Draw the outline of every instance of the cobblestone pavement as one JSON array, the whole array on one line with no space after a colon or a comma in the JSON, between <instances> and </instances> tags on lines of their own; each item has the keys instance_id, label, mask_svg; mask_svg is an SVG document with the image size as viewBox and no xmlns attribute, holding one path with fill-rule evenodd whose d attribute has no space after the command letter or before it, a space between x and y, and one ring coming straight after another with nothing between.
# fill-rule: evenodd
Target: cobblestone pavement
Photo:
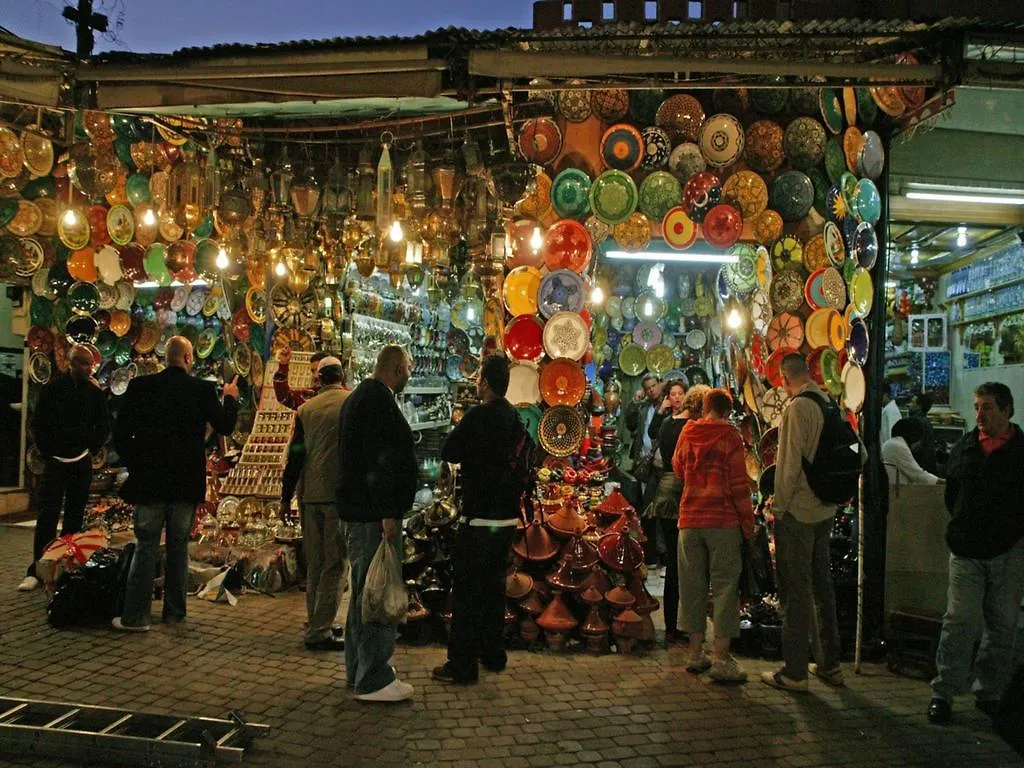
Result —
<instances>
[{"instance_id":1,"label":"cobblestone pavement","mask_svg":"<svg viewBox=\"0 0 1024 768\"><path fill-rule=\"evenodd\" d=\"M444 660L442 647L399 647L393 659L402 677L417 688L412 704L364 705L346 693L340 656L305 651L300 638L305 606L301 594L244 596L236 607L190 600L187 624L155 627L149 634L125 635L101 628L55 631L46 624L44 594L15 591L32 543L29 531L0 527L3 562L0 571L0 694L222 718L230 709L242 710L249 720L271 724L271 734L257 740L245 764L253 766L554 766L790 766L1021 765L1020 759L991 732L986 719L964 700L956 714L956 724L942 729L924 721L929 692L926 683L890 675L883 666L870 665L857 677L847 665L847 688L833 689L813 680L810 695L788 694L755 682L726 688L686 673L683 649L658 650L638 656L514 652L505 674L484 674L476 687L450 687L430 681L429 669ZM0 756L2 766L57 766L52 759ZM746 661L751 677L774 666L765 661Z\"/></svg>"}]
</instances>

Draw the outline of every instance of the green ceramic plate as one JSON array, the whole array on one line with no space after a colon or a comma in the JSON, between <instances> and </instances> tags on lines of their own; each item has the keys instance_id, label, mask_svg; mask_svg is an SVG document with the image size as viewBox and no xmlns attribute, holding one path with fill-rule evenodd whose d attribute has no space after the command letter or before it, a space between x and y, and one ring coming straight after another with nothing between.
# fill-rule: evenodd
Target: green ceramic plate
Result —
<instances>
[{"instance_id":1,"label":"green ceramic plate","mask_svg":"<svg viewBox=\"0 0 1024 768\"><path fill-rule=\"evenodd\" d=\"M646 353L643 347L637 344L626 344L620 350L618 360L620 370L625 374L629 376L639 376L646 368L647 362L646 357Z\"/></svg>"},{"instance_id":2,"label":"green ceramic plate","mask_svg":"<svg viewBox=\"0 0 1024 768\"><path fill-rule=\"evenodd\" d=\"M843 173L847 171L845 156L841 140L834 137L828 140L825 150L825 166L826 172L831 183L835 185L839 183Z\"/></svg>"},{"instance_id":3,"label":"green ceramic plate","mask_svg":"<svg viewBox=\"0 0 1024 768\"><path fill-rule=\"evenodd\" d=\"M819 104L822 117L826 126L833 134L837 134L842 130L843 124L843 115L841 102L837 93L832 88L822 88L819 93Z\"/></svg>"},{"instance_id":4,"label":"green ceramic plate","mask_svg":"<svg viewBox=\"0 0 1024 768\"><path fill-rule=\"evenodd\" d=\"M628 174L617 170L610 170L603 173L591 184L589 194L590 206L594 213L601 221L613 226L627 219L636 210L639 197L636 185Z\"/></svg>"},{"instance_id":5,"label":"green ceramic plate","mask_svg":"<svg viewBox=\"0 0 1024 768\"><path fill-rule=\"evenodd\" d=\"M682 202L682 185L676 176L664 171L654 171L641 184L639 190L639 208L650 220L661 223L667 212Z\"/></svg>"},{"instance_id":6,"label":"green ceramic plate","mask_svg":"<svg viewBox=\"0 0 1024 768\"><path fill-rule=\"evenodd\" d=\"M589 212L589 193L591 185L591 181L588 175L579 169L569 168L558 174L553 182L550 195L552 204L556 212L563 218L580 218Z\"/></svg>"}]
</instances>

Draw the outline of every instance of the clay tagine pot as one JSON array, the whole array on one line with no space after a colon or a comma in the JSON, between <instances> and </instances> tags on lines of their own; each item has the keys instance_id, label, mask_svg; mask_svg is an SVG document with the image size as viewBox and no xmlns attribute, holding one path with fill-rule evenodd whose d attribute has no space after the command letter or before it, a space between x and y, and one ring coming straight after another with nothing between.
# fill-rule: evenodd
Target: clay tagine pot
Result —
<instances>
[{"instance_id":1,"label":"clay tagine pot","mask_svg":"<svg viewBox=\"0 0 1024 768\"><path fill-rule=\"evenodd\" d=\"M569 556L565 556L559 563L558 567L551 573L546 578L547 583L551 585L554 589L569 592L576 592L582 590L583 577L578 575L576 571L574 570Z\"/></svg>"},{"instance_id":2,"label":"clay tagine pot","mask_svg":"<svg viewBox=\"0 0 1024 768\"><path fill-rule=\"evenodd\" d=\"M633 606L636 600L633 594L619 584L606 592L604 596L605 601L609 603L613 610L620 611L624 610Z\"/></svg>"},{"instance_id":3,"label":"clay tagine pot","mask_svg":"<svg viewBox=\"0 0 1024 768\"><path fill-rule=\"evenodd\" d=\"M641 542L626 533L612 533L602 536L598 544L598 550L601 561L608 567L618 572L631 572L641 566L645 560Z\"/></svg>"},{"instance_id":4,"label":"clay tagine pot","mask_svg":"<svg viewBox=\"0 0 1024 768\"><path fill-rule=\"evenodd\" d=\"M618 615L612 623L612 633L616 638L620 653L628 653L632 651L634 641L638 639L641 633L642 618L632 609L627 608Z\"/></svg>"},{"instance_id":5,"label":"clay tagine pot","mask_svg":"<svg viewBox=\"0 0 1024 768\"><path fill-rule=\"evenodd\" d=\"M527 596L533 588L534 582L531 576L520 571L514 566L512 570L506 577L505 586L505 595L510 599L515 600L519 600Z\"/></svg>"},{"instance_id":6,"label":"clay tagine pot","mask_svg":"<svg viewBox=\"0 0 1024 768\"><path fill-rule=\"evenodd\" d=\"M612 585L610 579L602 566L596 563L590 570L583 583L584 589L592 586L603 595L612 589Z\"/></svg>"},{"instance_id":7,"label":"clay tagine pot","mask_svg":"<svg viewBox=\"0 0 1024 768\"><path fill-rule=\"evenodd\" d=\"M587 642L588 649L595 652L599 652L605 650L607 646L608 634L610 627L601 616L598 602L589 601L590 607L586 619L579 630ZM592 591L600 597L599 593L592 589Z\"/></svg>"},{"instance_id":8,"label":"clay tagine pot","mask_svg":"<svg viewBox=\"0 0 1024 768\"><path fill-rule=\"evenodd\" d=\"M557 512L546 519L546 525L553 534L563 539L573 536L587 527L586 519L578 512L578 503L574 500L569 500L560 506Z\"/></svg>"},{"instance_id":9,"label":"clay tagine pot","mask_svg":"<svg viewBox=\"0 0 1024 768\"><path fill-rule=\"evenodd\" d=\"M541 562L549 560L558 553L558 546L547 530L538 519L534 519L523 531L513 546L513 551L522 558L534 562Z\"/></svg>"},{"instance_id":10,"label":"clay tagine pot","mask_svg":"<svg viewBox=\"0 0 1024 768\"><path fill-rule=\"evenodd\" d=\"M518 604L521 610L530 615L536 616L542 613L544 609L544 605L541 600L536 590L532 590L524 599L520 600Z\"/></svg>"},{"instance_id":11,"label":"clay tagine pot","mask_svg":"<svg viewBox=\"0 0 1024 768\"><path fill-rule=\"evenodd\" d=\"M545 632L550 648L559 649L564 646L564 636L571 631L578 625L578 621L565 604L560 592L556 591L552 600L537 619L537 623Z\"/></svg>"},{"instance_id":12,"label":"clay tagine pot","mask_svg":"<svg viewBox=\"0 0 1024 768\"><path fill-rule=\"evenodd\" d=\"M660 602L650 594L646 587L645 581L640 576L639 572L636 571L629 575L628 584L629 592L634 596L635 600L633 608L639 615L647 615L659 609L660 607Z\"/></svg>"},{"instance_id":13,"label":"clay tagine pot","mask_svg":"<svg viewBox=\"0 0 1024 768\"><path fill-rule=\"evenodd\" d=\"M570 560L572 568L577 571L587 571L600 560L596 545L584 537L581 532L577 532L567 544L562 548L562 554Z\"/></svg>"},{"instance_id":14,"label":"clay tagine pot","mask_svg":"<svg viewBox=\"0 0 1024 768\"><path fill-rule=\"evenodd\" d=\"M633 508L621 493L617 490L615 490L593 509L603 520L608 521L613 520L625 513L626 510L633 510Z\"/></svg>"},{"instance_id":15,"label":"clay tagine pot","mask_svg":"<svg viewBox=\"0 0 1024 768\"><path fill-rule=\"evenodd\" d=\"M520 637L528 643L533 643L539 638L540 630L533 617L527 616L520 624Z\"/></svg>"}]
</instances>

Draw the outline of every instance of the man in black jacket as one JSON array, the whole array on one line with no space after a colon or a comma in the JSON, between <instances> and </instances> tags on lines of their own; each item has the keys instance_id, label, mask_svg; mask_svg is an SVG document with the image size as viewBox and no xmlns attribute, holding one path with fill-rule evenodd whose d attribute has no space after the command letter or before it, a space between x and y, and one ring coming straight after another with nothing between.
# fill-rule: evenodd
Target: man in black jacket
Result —
<instances>
[{"instance_id":1,"label":"man in black jacket","mask_svg":"<svg viewBox=\"0 0 1024 768\"><path fill-rule=\"evenodd\" d=\"M1024 590L1024 433L1009 420L1013 414L1013 398L1008 386L990 381L977 387L974 400L977 428L963 437L950 453L945 499L951 515L945 539L951 551L947 605L936 657L937 676L932 682L933 696L927 712L930 722L945 724L951 719L953 698L971 688L976 697L977 708L992 716L1012 673L1015 636ZM980 634L980 643L976 657L973 650Z\"/></svg>"},{"instance_id":2,"label":"man in black jacket","mask_svg":"<svg viewBox=\"0 0 1024 768\"><path fill-rule=\"evenodd\" d=\"M346 400L340 415L339 451L342 458L337 500L339 516L345 525L346 542L350 560L351 592L345 635L346 672L348 685L355 689L357 699L368 702L394 702L412 697L413 686L398 680L389 662L396 638L396 626L362 621L362 594L370 564L383 538L401 556L401 520L411 508L416 488L417 468L412 432L395 400L395 395L403 390L411 376L412 362L403 347L389 344L379 352L373 376L360 384Z\"/></svg>"},{"instance_id":3,"label":"man in black jacket","mask_svg":"<svg viewBox=\"0 0 1024 768\"><path fill-rule=\"evenodd\" d=\"M193 349L187 338L176 336L167 341L165 371L133 379L125 395L114 428L115 445L129 474L120 495L135 506L133 522L138 545L128 575L123 613L112 621L117 630L148 631L154 579L161 534L166 527L166 562L163 609L164 623L182 622L186 614L188 559L187 546L197 505L206 498L206 463L205 442L206 424L210 424L217 433L227 435L234 429L238 408L237 378L223 386L224 401L222 406L213 383L192 377Z\"/></svg>"},{"instance_id":4,"label":"man in black jacket","mask_svg":"<svg viewBox=\"0 0 1024 768\"><path fill-rule=\"evenodd\" d=\"M35 574L35 565L45 548L55 536L62 505L64 514L61 536L81 532L92 474L91 452L97 452L107 440L110 430L105 394L91 377L95 362L92 352L84 345L74 345L68 354L69 368L67 372L48 383L42 390L32 418L32 432L38 449L46 463L39 485L37 520L34 537L33 560L18 590L27 591L36 588L40 583Z\"/></svg>"},{"instance_id":5,"label":"man in black jacket","mask_svg":"<svg viewBox=\"0 0 1024 768\"><path fill-rule=\"evenodd\" d=\"M442 459L460 465L463 489L462 508L463 524L457 534L452 554L453 577L451 630L449 636L447 663L434 669L431 677L442 682L468 684L478 681L478 662L491 671L499 672L505 669L507 658L503 645L505 569L520 513L522 490L521 479L514 475L513 460L521 439L532 442L519 420L517 412L505 397L509 381L509 365L505 356L493 355L484 360L479 373L477 391L482 404L470 409L449 435L442 449Z\"/></svg>"}]
</instances>

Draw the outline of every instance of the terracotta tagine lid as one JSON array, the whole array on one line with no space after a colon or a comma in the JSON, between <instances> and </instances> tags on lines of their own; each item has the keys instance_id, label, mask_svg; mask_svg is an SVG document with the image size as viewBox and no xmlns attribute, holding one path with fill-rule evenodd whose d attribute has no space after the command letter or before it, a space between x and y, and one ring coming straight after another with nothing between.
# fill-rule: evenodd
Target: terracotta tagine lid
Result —
<instances>
[{"instance_id":1,"label":"terracotta tagine lid","mask_svg":"<svg viewBox=\"0 0 1024 768\"><path fill-rule=\"evenodd\" d=\"M571 592L576 592L582 589L583 578L577 575L573 568L569 557L565 556L559 563L558 567L546 577L546 582L556 589Z\"/></svg>"},{"instance_id":2,"label":"terracotta tagine lid","mask_svg":"<svg viewBox=\"0 0 1024 768\"><path fill-rule=\"evenodd\" d=\"M634 605L636 599L633 594L626 589L622 585L618 585L604 593L604 598L614 610L623 610Z\"/></svg>"},{"instance_id":3,"label":"terracotta tagine lid","mask_svg":"<svg viewBox=\"0 0 1024 768\"><path fill-rule=\"evenodd\" d=\"M557 591L552 600L535 622L545 631L563 634L568 633L578 625L578 621L565 604L561 594Z\"/></svg>"},{"instance_id":4,"label":"terracotta tagine lid","mask_svg":"<svg viewBox=\"0 0 1024 768\"><path fill-rule=\"evenodd\" d=\"M627 608L618 615L612 623L611 631L617 637L633 639L638 638L641 632L643 620L641 616L631 609Z\"/></svg>"},{"instance_id":5,"label":"terracotta tagine lid","mask_svg":"<svg viewBox=\"0 0 1024 768\"><path fill-rule=\"evenodd\" d=\"M580 593L579 598L581 601L589 605L600 604L604 599L602 593L592 586L589 586Z\"/></svg>"},{"instance_id":6,"label":"terracotta tagine lid","mask_svg":"<svg viewBox=\"0 0 1024 768\"><path fill-rule=\"evenodd\" d=\"M521 610L531 615L536 616L543 612L544 606L536 590L532 590L524 599L520 600L518 604Z\"/></svg>"},{"instance_id":7,"label":"terracotta tagine lid","mask_svg":"<svg viewBox=\"0 0 1024 768\"><path fill-rule=\"evenodd\" d=\"M580 629L582 635L589 638L601 637L605 635L609 632L609 625L602 619L597 604L591 604L588 614L583 624Z\"/></svg>"},{"instance_id":8,"label":"terracotta tagine lid","mask_svg":"<svg viewBox=\"0 0 1024 768\"><path fill-rule=\"evenodd\" d=\"M612 587L610 579L602 566L596 563L590 570L583 583L584 589L592 586L602 595L606 594Z\"/></svg>"},{"instance_id":9,"label":"terracotta tagine lid","mask_svg":"<svg viewBox=\"0 0 1024 768\"><path fill-rule=\"evenodd\" d=\"M616 517L625 513L627 509L632 510L633 508L619 490L615 490L594 508L596 512L604 517Z\"/></svg>"},{"instance_id":10,"label":"terracotta tagine lid","mask_svg":"<svg viewBox=\"0 0 1024 768\"><path fill-rule=\"evenodd\" d=\"M542 562L550 559L558 553L558 546L547 530L541 523L539 519L534 519L524 530L513 546L513 551L524 559L535 562Z\"/></svg>"},{"instance_id":11,"label":"terracotta tagine lid","mask_svg":"<svg viewBox=\"0 0 1024 768\"><path fill-rule=\"evenodd\" d=\"M532 616L527 616L520 624L520 637L525 641L529 643L535 642L538 638L541 631Z\"/></svg>"},{"instance_id":12,"label":"terracotta tagine lid","mask_svg":"<svg viewBox=\"0 0 1024 768\"><path fill-rule=\"evenodd\" d=\"M533 588L534 582L533 577L514 568L506 577L505 586L505 596L514 600L518 600L527 596Z\"/></svg>"},{"instance_id":13,"label":"terracotta tagine lid","mask_svg":"<svg viewBox=\"0 0 1024 768\"><path fill-rule=\"evenodd\" d=\"M604 533L627 533L631 532L642 542L644 538L640 521L634 510L630 508L606 527Z\"/></svg>"},{"instance_id":14,"label":"terracotta tagine lid","mask_svg":"<svg viewBox=\"0 0 1024 768\"><path fill-rule=\"evenodd\" d=\"M573 569L579 571L587 571L600 560L596 544L586 539L581 533L577 532L573 537L562 549L562 554L569 558Z\"/></svg>"},{"instance_id":15,"label":"terracotta tagine lid","mask_svg":"<svg viewBox=\"0 0 1024 768\"><path fill-rule=\"evenodd\" d=\"M640 576L639 572L635 571L629 576L629 592L635 597L635 601L633 608L638 614L644 615L652 613L660 608L660 602L650 594L646 587L646 583Z\"/></svg>"},{"instance_id":16,"label":"terracotta tagine lid","mask_svg":"<svg viewBox=\"0 0 1024 768\"><path fill-rule=\"evenodd\" d=\"M598 550L601 561L608 567L619 572L631 572L643 564L644 560L643 548L639 540L626 533L612 533L602 536L598 544Z\"/></svg>"},{"instance_id":17,"label":"terracotta tagine lid","mask_svg":"<svg viewBox=\"0 0 1024 768\"><path fill-rule=\"evenodd\" d=\"M546 519L546 525L555 535L563 538L570 537L584 530L587 526L586 520L578 511L578 502L574 500L567 500L556 512Z\"/></svg>"}]
</instances>

